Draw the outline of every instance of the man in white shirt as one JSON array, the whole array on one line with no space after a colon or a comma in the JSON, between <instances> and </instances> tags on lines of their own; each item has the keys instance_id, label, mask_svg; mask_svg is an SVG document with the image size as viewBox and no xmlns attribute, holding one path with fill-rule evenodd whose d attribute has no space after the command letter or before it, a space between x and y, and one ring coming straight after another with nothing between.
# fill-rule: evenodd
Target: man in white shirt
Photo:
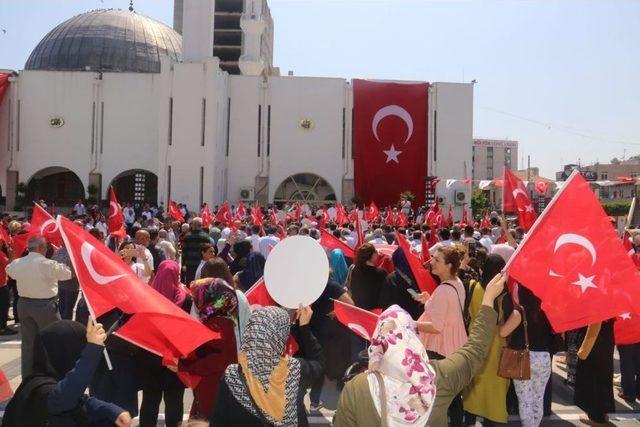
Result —
<instances>
[{"instance_id":1,"label":"man in white shirt","mask_svg":"<svg viewBox=\"0 0 640 427\"><path fill-rule=\"evenodd\" d=\"M82 201L83 200L79 200L73 209L74 213L78 216L81 216L86 215L86 208Z\"/></svg>"},{"instance_id":2,"label":"man in white shirt","mask_svg":"<svg viewBox=\"0 0 640 427\"><path fill-rule=\"evenodd\" d=\"M259 249L261 254L266 258L267 258L270 252L272 247L275 247L280 240L279 238L274 236L276 230L274 227L270 226L267 231L267 235L260 238L259 243Z\"/></svg>"},{"instance_id":3,"label":"man in white shirt","mask_svg":"<svg viewBox=\"0 0 640 427\"><path fill-rule=\"evenodd\" d=\"M383 230L379 228L378 228L373 231L373 239L369 241L369 243L374 244L386 244L388 243L386 239L384 238L383 234Z\"/></svg>"},{"instance_id":4,"label":"man in white shirt","mask_svg":"<svg viewBox=\"0 0 640 427\"><path fill-rule=\"evenodd\" d=\"M484 228L480 231L482 231L482 236L479 240L479 242L487 251L487 253L491 253L491 249L493 245L493 240L491 236L491 230L487 228Z\"/></svg>"},{"instance_id":5,"label":"man in white shirt","mask_svg":"<svg viewBox=\"0 0 640 427\"><path fill-rule=\"evenodd\" d=\"M16 280L19 298L18 303L18 312L20 319L20 330L22 335L21 354L21 373L23 378L29 376L33 371L34 350L35 338L39 331L55 321L60 320L56 298L58 294L58 280L70 280L72 276L71 270L64 264L45 258L47 250L47 244L44 238L36 235L28 240L29 255L13 260L6 268L7 275Z\"/></svg>"},{"instance_id":6,"label":"man in white shirt","mask_svg":"<svg viewBox=\"0 0 640 427\"><path fill-rule=\"evenodd\" d=\"M151 271L155 274L154 267L154 259L151 253L147 247L151 241L148 231L144 230L138 230L135 235L135 242L137 247L144 246L145 259L137 259L136 261L140 263L146 263ZM146 283L150 285L153 274L150 276L142 275L141 279Z\"/></svg>"},{"instance_id":7,"label":"man in white shirt","mask_svg":"<svg viewBox=\"0 0 640 427\"><path fill-rule=\"evenodd\" d=\"M127 203L123 211L124 220L127 226L130 227L135 221L135 211L131 204Z\"/></svg>"},{"instance_id":8,"label":"man in white shirt","mask_svg":"<svg viewBox=\"0 0 640 427\"><path fill-rule=\"evenodd\" d=\"M255 252L260 252L260 245L259 247L260 241L260 231L261 227L255 224L251 226L251 235L247 236L246 240L250 241L252 245L252 251Z\"/></svg>"}]
</instances>

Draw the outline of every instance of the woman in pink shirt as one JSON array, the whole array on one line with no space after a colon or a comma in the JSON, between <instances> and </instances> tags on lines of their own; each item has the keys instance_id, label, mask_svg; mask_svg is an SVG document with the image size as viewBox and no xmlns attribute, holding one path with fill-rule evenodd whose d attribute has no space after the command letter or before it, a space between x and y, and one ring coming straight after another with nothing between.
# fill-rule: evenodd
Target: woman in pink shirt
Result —
<instances>
[{"instance_id":1,"label":"woman in pink shirt","mask_svg":"<svg viewBox=\"0 0 640 427\"><path fill-rule=\"evenodd\" d=\"M465 255L464 248L456 246L442 246L437 249L430 261L432 274L439 276L440 282L431 296L423 292L420 299L425 301L425 311L419 319L417 324L420 335L430 358L437 360L446 358L461 348L467 342L467 334L465 328L463 314L465 302L465 290L462 282L457 275L461 263ZM449 408L450 426L463 426L463 409L461 397L457 395Z\"/></svg>"}]
</instances>

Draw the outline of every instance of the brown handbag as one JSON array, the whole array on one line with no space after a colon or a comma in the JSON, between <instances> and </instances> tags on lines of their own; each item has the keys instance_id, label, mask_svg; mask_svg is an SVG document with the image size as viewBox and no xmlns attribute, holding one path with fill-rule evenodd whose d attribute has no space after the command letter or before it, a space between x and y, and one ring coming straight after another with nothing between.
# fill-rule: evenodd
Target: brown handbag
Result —
<instances>
[{"instance_id":1,"label":"brown handbag","mask_svg":"<svg viewBox=\"0 0 640 427\"><path fill-rule=\"evenodd\" d=\"M516 309L521 313L523 320L522 325L524 329L525 341L525 350L520 350L512 349L507 346L502 349L498 371L498 375L505 378L520 380L528 380L531 378L530 367L529 341L528 332L528 325L525 312L522 306L517 306Z\"/></svg>"}]
</instances>

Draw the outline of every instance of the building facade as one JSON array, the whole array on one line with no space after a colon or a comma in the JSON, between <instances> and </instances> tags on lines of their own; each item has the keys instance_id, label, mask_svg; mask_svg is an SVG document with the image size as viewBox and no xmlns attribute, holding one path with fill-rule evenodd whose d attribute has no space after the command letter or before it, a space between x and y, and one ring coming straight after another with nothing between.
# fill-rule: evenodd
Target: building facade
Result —
<instances>
[{"instance_id":1,"label":"building facade","mask_svg":"<svg viewBox=\"0 0 640 427\"><path fill-rule=\"evenodd\" d=\"M517 170L518 148L518 142L511 140L485 139L474 139L472 150L472 176L475 181L490 180L502 177L504 165L513 170Z\"/></svg>"},{"instance_id":2,"label":"building facade","mask_svg":"<svg viewBox=\"0 0 640 427\"><path fill-rule=\"evenodd\" d=\"M100 31L115 44L112 51L104 51L106 45L95 39L75 56L42 48L48 59L47 66L35 65L12 75L9 92L0 105L0 150L7 155L1 157L0 192L10 210L22 192L26 203L41 198L72 206L76 199L93 192L98 199L108 199L108 187L113 184L122 202L167 202L170 198L195 210L202 202L215 203L259 200L263 204L288 200L304 200L310 203L340 201L348 203L353 195L352 120L353 98L351 81L340 78L278 76L270 72L258 46L262 38L254 38L254 46L244 51L238 64L240 74L231 74L221 67L221 58L210 54L215 32L204 29L213 24L214 4L225 2L183 0L182 37L174 30L138 13L112 10L92 11L74 18L86 24L64 23L75 36L73 40L64 40L64 33L53 40L55 46L78 42L85 34L95 35L96 29L86 22L102 22ZM431 83L429 91L429 173L444 178L459 178L471 161L473 84ZM123 31L124 28L153 29L155 37ZM180 46L166 47L170 40L181 40ZM303 125L307 119L315 124L311 129ZM146 48L141 50L140 40L145 40Z\"/></svg>"}]
</instances>

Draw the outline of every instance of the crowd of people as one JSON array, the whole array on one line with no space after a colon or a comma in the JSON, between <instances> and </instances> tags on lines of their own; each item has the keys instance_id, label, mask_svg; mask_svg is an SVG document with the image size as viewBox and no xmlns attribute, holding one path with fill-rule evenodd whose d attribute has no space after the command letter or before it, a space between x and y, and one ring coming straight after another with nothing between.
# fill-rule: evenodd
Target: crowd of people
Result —
<instances>
[{"instance_id":1,"label":"crowd of people","mask_svg":"<svg viewBox=\"0 0 640 427\"><path fill-rule=\"evenodd\" d=\"M218 222L218 207L213 207L211 222L179 205L184 222L170 218L162 207L124 205L123 210L127 234L123 237L110 236L102 211L78 201L69 217L116 253L140 280L222 337L203 345L187 357L171 363L112 334L128 317L115 310L93 320L66 247L55 247L40 236L30 237L25 254L15 254L11 241L0 241L0 336L21 333L21 384L7 407L1 426L129 426L135 416L142 427L156 425L163 400L166 426L308 426L308 415L322 408L322 390L326 380L335 381L341 392L333 420L334 426L423 426L504 425L515 412L525 427L537 426L550 414L552 357L567 366L566 383L574 389L574 403L586 413L580 421L593 426L607 425L607 414L614 411L613 320L561 334L554 333L536 295L520 284L506 290L503 268L524 235L523 230L494 211L481 223L428 224L426 207L415 209L406 201L360 224L336 213L336 206L317 207L294 205L257 207L258 213L230 206L232 221ZM285 237L300 235L320 241L323 233L329 233L355 252L352 259L340 248L326 249L331 271L324 292L314 304L290 311L277 306L251 307L245 294L262 276L270 251ZM622 374L620 397L631 403L640 397L640 343L620 346ZM336 319L333 300L381 314L369 342L357 335ZM498 375L501 352L505 347L530 350L530 379L511 380ZM432 293L422 292L405 252L397 246L390 255L379 248L397 244L396 232L407 239L412 253L419 255L438 285ZM188 421L183 423L185 384L180 372L195 374L201 379L194 387ZM11 237L27 231L30 223L4 215L1 224ZM346 381L344 374L353 363L364 363L367 369ZM10 312L19 328L8 326ZM401 214L408 220L400 225L394 218ZM102 355L108 350L111 369ZM303 404L308 393L310 405Z\"/></svg>"}]
</instances>

